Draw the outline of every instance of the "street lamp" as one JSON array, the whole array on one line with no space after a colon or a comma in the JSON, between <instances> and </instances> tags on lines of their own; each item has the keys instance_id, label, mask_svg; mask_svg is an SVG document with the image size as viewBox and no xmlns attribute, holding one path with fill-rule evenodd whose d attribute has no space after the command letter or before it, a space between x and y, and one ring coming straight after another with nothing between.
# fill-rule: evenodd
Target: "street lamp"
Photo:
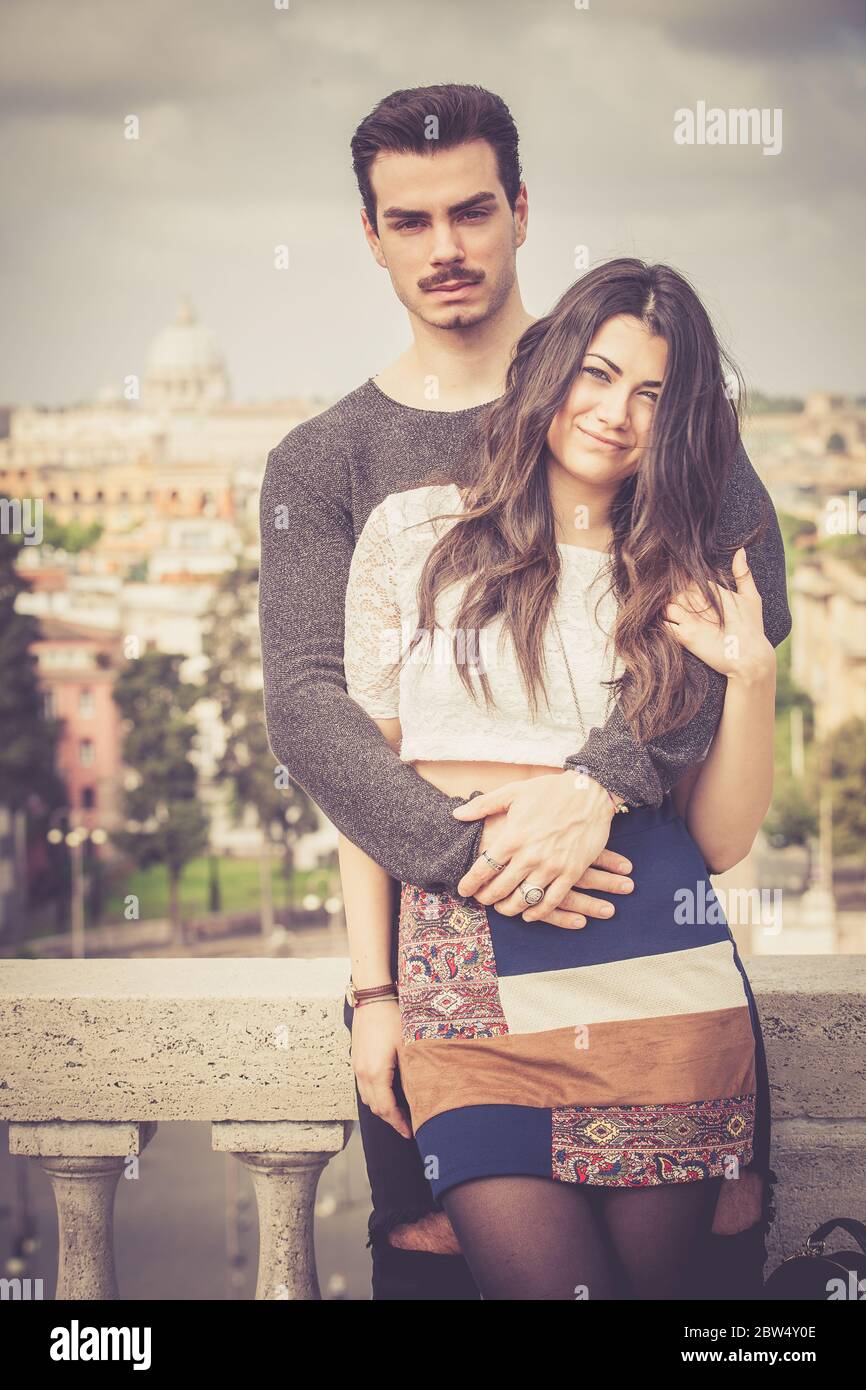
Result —
<instances>
[{"instance_id":1,"label":"street lamp","mask_svg":"<svg viewBox=\"0 0 866 1390\"><path fill-rule=\"evenodd\" d=\"M96 846L106 844L108 837L107 832L100 828L89 829L79 826L65 831L58 827L50 827L46 835L48 842L55 845L65 843L70 852L72 871L71 898L71 944L73 957L82 959L85 955L85 920L83 847L88 839ZM55 815L72 814L71 808L61 808Z\"/></svg>"}]
</instances>

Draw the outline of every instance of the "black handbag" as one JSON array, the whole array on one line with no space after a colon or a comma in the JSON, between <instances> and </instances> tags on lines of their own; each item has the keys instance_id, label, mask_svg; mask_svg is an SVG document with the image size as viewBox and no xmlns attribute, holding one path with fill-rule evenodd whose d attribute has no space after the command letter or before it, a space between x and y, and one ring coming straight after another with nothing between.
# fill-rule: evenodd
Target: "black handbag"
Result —
<instances>
[{"instance_id":1,"label":"black handbag","mask_svg":"<svg viewBox=\"0 0 866 1390\"><path fill-rule=\"evenodd\" d=\"M844 1218L832 1218L816 1228L800 1249L784 1259L765 1281L761 1298L768 1300L834 1301L839 1300L866 1300L866 1226L857 1220ZM825 1254L826 1237L837 1227L842 1228L859 1243L860 1250L835 1250Z\"/></svg>"}]
</instances>

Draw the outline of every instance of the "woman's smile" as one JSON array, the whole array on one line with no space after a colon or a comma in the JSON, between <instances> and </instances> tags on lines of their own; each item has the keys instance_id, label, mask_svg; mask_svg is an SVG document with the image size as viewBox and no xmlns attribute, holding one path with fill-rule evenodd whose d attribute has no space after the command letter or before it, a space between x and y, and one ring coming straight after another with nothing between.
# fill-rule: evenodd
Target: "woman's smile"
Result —
<instances>
[{"instance_id":1,"label":"woman's smile","mask_svg":"<svg viewBox=\"0 0 866 1390\"><path fill-rule=\"evenodd\" d=\"M583 435L608 448L616 450L622 450L632 447L630 443L613 440L595 432L582 425L576 423L575 428Z\"/></svg>"}]
</instances>

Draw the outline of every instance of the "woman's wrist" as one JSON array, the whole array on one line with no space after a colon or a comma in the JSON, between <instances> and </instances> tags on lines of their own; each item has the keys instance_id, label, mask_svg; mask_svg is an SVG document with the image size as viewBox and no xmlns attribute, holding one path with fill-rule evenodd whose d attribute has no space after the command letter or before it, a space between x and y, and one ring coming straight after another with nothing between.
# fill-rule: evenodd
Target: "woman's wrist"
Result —
<instances>
[{"instance_id":1,"label":"woman's wrist","mask_svg":"<svg viewBox=\"0 0 866 1390\"><path fill-rule=\"evenodd\" d=\"M351 967L349 979L359 990L381 987L388 983L393 983L393 977L390 965L386 963L377 969L366 968L360 972Z\"/></svg>"},{"instance_id":2,"label":"woman's wrist","mask_svg":"<svg viewBox=\"0 0 866 1390\"><path fill-rule=\"evenodd\" d=\"M367 947L366 943L358 942L354 951L350 948L349 960L350 968L350 980L360 989L379 986L392 980L392 973L390 939L390 930L385 940L381 935Z\"/></svg>"},{"instance_id":3,"label":"woman's wrist","mask_svg":"<svg viewBox=\"0 0 866 1390\"><path fill-rule=\"evenodd\" d=\"M777 666L775 649L768 643L768 651L746 660L735 663L728 675L728 680L733 682L736 686L746 689L760 689L774 687L776 682Z\"/></svg>"},{"instance_id":4,"label":"woman's wrist","mask_svg":"<svg viewBox=\"0 0 866 1390\"><path fill-rule=\"evenodd\" d=\"M398 990L396 982L390 978L388 972L384 972L377 983L364 986L359 985L351 974L345 992L346 1001L353 1007L359 1007L367 1003L392 1001L397 1003L398 997Z\"/></svg>"}]
</instances>

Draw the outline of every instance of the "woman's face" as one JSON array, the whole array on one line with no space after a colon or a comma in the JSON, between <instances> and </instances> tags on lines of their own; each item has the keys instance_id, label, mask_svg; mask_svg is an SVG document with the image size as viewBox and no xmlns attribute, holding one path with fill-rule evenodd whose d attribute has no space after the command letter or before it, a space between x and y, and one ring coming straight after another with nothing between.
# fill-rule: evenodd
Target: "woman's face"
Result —
<instances>
[{"instance_id":1,"label":"woman's face","mask_svg":"<svg viewBox=\"0 0 866 1390\"><path fill-rule=\"evenodd\" d=\"M618 315L607 320L592 339L567 398L555 415L546 438L552 456L570 474L591 485L618 484L638 468L642 451L649 442L654 411L665 373L668 352L666 343L632 316Z\"/></svg>"}]
</instances>

